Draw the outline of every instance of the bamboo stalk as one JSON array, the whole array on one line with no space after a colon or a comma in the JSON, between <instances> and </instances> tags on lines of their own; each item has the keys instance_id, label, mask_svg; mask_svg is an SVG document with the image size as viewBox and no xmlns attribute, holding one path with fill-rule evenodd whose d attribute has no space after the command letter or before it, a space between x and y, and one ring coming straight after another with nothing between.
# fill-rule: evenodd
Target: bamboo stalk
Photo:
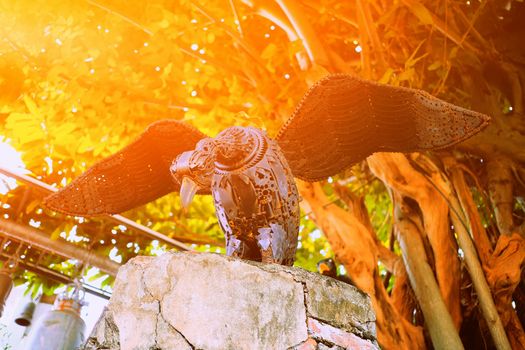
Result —
<instances>
[{"instance_id":1,"label":"bamboo stalk","mask_svg":"<svg viewBox=\"0 0 525 350\"><path fill-rule=\"evenodd\" d=\"M321 42L317 36L308 19L304 16L299 8L300 5L295 1L285 0L277 0L276 2L281 8L288 18L294 29L300 38L311 61L325 67L330 67L330 60Z\"/></svg>"},{"instance_id":2,"label":"bamboo stalk","mask_svg":"<svg viewBox=\"0 0 525 350\"><path fill-rule=\"evenodd\" d=\"M490 258L492 247L485 230L481 223L481 219L478 212L469 189L468 189L464 175L462 170L456 165L455 161L450 158L445 158L444 161L448 170L452 184L464 213L467 214L469 225L476 248L483 264L486 264Z\"/></svg>"},{"instance_id":3,"label":"bamboo stalk","mask_svg":"<svg viewBox=\"0 0 525 350\"><path fill-rule=\"evenodd\" d=\"M406 215L400 206L399 201L396 201L395 211L396 221L396 226L398 230L398 241L400 245L408 276L412 287L422 311L433 345L436 350L443 349L464 349L461 340L441 295L432 269L428 263L422 239L416 224L410 218L410 214Z\"/></svg>"},{"instance_id":4,"label":"bamboo stalk","mask_svg":"<svg viewBox=\"0 0 525 350\"><path fill-rule=\"evenodd\" d=\"M493 339L495 345L498 350L510 350L511 348L509 341L493 300L492 295L484 274L473 242L471 238L470 226L468 219L464 214L455 196L450 196L451 217L457 236L459 246L463 252L465 262L480 303L481 310Z\"/></svg>"},{"instance_id":5,"label":"bamboo stalk","mask_svg":"<svg viewBox=\"0 0 525 350\"><path fill-rule=\"evenodd\" d=\"M465 189L461 185L465 183L461 170L453 166L454 160L444 157L445 163L451 172L452 186L449 180L445 178L447 185L451 190L448 199L451 219L455 229L457 236L458 245L463 252L463 257L472 280L474 288L478 296L482 313L493 339L496 348L500 350L505 349L511 349L511 347L495 305L491 292L483 271L473 239L475 236L481 240L478 242L484 249L483 254L489 255L489 246L482 246L489 244L488 241L483 241L483 236L481 233L474 235L472 224L468 215L469 204L466 197ZM437 189L437 185L429 178L430 183ZM445 198L443 191L438 192ZM454 185L457 194L453 193Z\"/></svg>"},{"instance_id":6,"label":"bamboo stalk","mask_svg":"<svg viewBox=\"0 0 525 350\"><path fill-rule=\"evenodd\" d=\"M490 158L487 164L488 182L489 195L493 206L497 225L501 234L510 235L513 233L514 224L513 221L513 208L514 200L513 196L512 175L511 168L508 160L501 156Z\"/></svg>"},{"instance_id":7,"label":"bamboo stalk","mask_svg":"<svg viewBox=\"0 0 525 350\"><path fill-rule=\"evenodd\" d=\"M278 4L271 2L260 2L254 3L249 0L242 0L243 3L253 8L258 15L271 21L283 30L287 35L290 42L297 41L299 37L286 15L279 6ZM306 52L300 51L295 54L299 66L302 71L306 71L309 67L310 62Z\"/></svg>"}]
</instances>

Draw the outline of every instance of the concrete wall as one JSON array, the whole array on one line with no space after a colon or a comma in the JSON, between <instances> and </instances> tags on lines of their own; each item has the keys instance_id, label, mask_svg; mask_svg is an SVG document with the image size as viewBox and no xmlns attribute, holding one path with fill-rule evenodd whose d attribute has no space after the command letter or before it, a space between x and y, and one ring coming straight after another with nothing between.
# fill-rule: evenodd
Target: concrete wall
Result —
<instances>
[{"instance_id":1,"label":"concrete wall","mask_svg":"<svg viewBox=\"0 0 525 350\"><path fill-rule=\"evenodd\" d=\"M260 264L209 253L169 253L159 257L136 257L120 269L109 306L94 330L85 348L90 350L97 349L249 349L378 349L375 330L375 316L371 308L369 297L352 286L333 279L299 269L270 264Z\"/></svg>"}]
</instances>

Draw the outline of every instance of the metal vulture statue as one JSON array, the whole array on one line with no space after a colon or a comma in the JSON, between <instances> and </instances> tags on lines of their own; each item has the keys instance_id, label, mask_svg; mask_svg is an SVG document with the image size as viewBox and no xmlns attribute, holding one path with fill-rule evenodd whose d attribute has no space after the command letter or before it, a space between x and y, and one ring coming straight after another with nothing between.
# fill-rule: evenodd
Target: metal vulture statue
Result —
<instances>
[{"instance_id":1,"label":"metal vulture statue","mask_svg":"<svg viewBox=\"0 0 525 350\"><path fill-rule=\"evenodd\" d=\"M183 205L187 207L195 194L212 194L219 223L226 236L227 254L245 259L289 265L293 264L297 242L299 222L299 196L293 177L309 181L317 181L336 174L375 152L406 152L444 148L465 140L478 132L489 123L489 117L440 100L423 91L380 84L341 74L328 76L311 87L275 139L269 138L264 131L250 127L229 127L211 139L186 123L174 120L162 120L152 124L138 139L117 153L97 163L69 185L46 199L45 204L56 211L79 216L90 216L119 213L146 203L173 191L179 191Z\"/></svg>"}]
</instances>

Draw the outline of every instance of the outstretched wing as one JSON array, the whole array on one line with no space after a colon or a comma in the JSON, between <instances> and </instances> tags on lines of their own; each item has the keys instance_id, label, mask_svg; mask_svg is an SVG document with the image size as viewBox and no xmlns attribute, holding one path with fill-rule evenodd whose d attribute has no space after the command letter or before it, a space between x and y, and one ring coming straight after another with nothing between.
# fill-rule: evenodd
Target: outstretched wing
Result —
<instances>
[{"instance_id":1,"label":"outstretched wing","mask_svg":"<svg viewBox=\"0 0 525 350\"><path fill-rule=\"evenodd\" d=\"M344 169L374 153L383 151L402 152L444 148L460 142L474 135L487 125L490 120L488 116L442 101L421 90L390 86L364 80L344 74L329 75L317 83L307 92L289 120L281 129L276 138L286 157L295 177L309 181L317 181L336 174Z\"/></svg>"},{"instance_id":2,"label":"outstretched wing","mask_svg":"<svg viewBox=\"0 0 525 350\"><path fill-rule=\"evenodd\" d=\"M162 120L152 124L132 143L117 153L97 163L64 188L46 198L44 204L51 209L71 215L88 216L119 213L146 203L178 189L176 184L173 180L169 169L172 161L182 152L193 149L196 143L206 136L195 128L185 123L175 120Z\"/></svg>"}]
</instances>

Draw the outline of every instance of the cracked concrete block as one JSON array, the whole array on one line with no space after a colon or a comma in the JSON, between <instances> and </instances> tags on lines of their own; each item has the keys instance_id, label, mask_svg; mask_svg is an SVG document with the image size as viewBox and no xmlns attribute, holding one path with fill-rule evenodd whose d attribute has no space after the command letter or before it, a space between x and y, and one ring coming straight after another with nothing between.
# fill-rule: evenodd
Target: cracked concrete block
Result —
<instances>
[{"instance_id":1,"label":"cracked concrete block","mask_svg":"<svg viewBox=\"0 0 525 350\"><path fill-rule=\"evenodd\" d=\"M340 329L312 318L308 318L308 327L312 337L320 342L325 342L339 346L340 346L346 349L351 349L372 350L377 349L377 344L375 344L370 340L361 338L352 333Z\"/></svg>"},{"instance_id":2,"label":"cracked concrete block","mask_svg":"<svg viewBox=\"0 0 525 350\"><path fill-rule=\"evenodd\" d=\"M306 318L302 285L285 276L271 275L254 266L249 265L238 259L226 259L222 256L213 254L197 254L188 259L182 255L174 255L168 266L168 275L173 276L170 291L161 299L161 308L164 319L185 336L188 341L197 348L210 349L284 349L300 342L307 338ZM145 275L147 286L151 276Z\"/></svg>"},{"instance_id":3,"label":"cracked concrete block","mask_svg":"<svg viewBox=\"0 0 525 350\"><path fill-rule=\"evenodd\" d=\"M107 310L97 325L85 348L91 350L120 349L265 349L319 349L323 342L328 345L345 347L349 344L371 344L370 349L377 349L374 324L375 319L370 307L369 298L352 286L297 268L249 262L217 254L199 253L168 253L160 257L138 257L131 260L119 270L112 297Z\"/></svg>"},{"instance_id":4,"label":"cracked concrete block","mask_svg":"<svg viewBox=\"0 0 525 350\"><path fill-rule=\"evenodd\" d=\"M119 341L118 330L115 325L113 318L110 312L105 308L101 315L100 319L95 326L89 338L88 338L84 347L84 350L94 350L98 349L115 350L120 349Z\"/></svg>"},{"instance_id":5,"label":"cracked concrete block","mask_svg":"<svg viewBox=\"0 0 525 350\"><path fill-rule=\"evenodd\" d=\"M358 333L364 338L375 339L376 335L375 322L376 320L375 315L371 307L370 297L366 294L355 287L335 279L316 274L300 269L282 269L279 265L267 264L259 267L267 271L277 273L286 273L292 275L295 280L301 282L304 286L307 306L308 316L324 321L351 332ZM247 262L251 264L257 264L252 262Z\"/></svg>"},{"instance_id":6,"label":"cracked concrete block","mask_svg":"<svg viewBox=\"0 0 525 350\"><path fill-rule=\"evenodd\" d=\"M307 340L302 343L291 348L288 350L317 350L318 348L318 344L314 339L309 337Z\"/></svg>"},{"instance_id":7,"label":"cracked concrete block","mask_svg":"<svg viewBox=\"0 0 525 350\"><path fill-rule=\"evenodd\" d=\"M159 315L157 331L156 338L156 344L159 349L169 349L186 350L190 350L194 349L180 333L167 322Z\"/></svg>"},{"instance_id":8,"label":"cracked concrete block","mask_svg":"<svg viewBox=\"0 0 525 350\"><path fill-rule=\"evenodd\" d=\"M317 350L343 350L346 348L341 347L336 345L330 346L320 343L317 348Z\"/></svg>"},{"instance_id":9,"label":"cracked concrete block","mask_svg":"<svg viewBox=\"0 0 525 350\"><path fill-rule=\"evenodd\" d=\"M346 283L333 279L326 279L319 275L318 278L306 280L306 285L308 290L307 301L309 313L313 317L322 320L351 332L359 332L364 338L375 338L376 331L375 326L375 315L370 305L370 300L369 296L352 286L352 288L341 288Z\"/></svg>"}]
</instances>

